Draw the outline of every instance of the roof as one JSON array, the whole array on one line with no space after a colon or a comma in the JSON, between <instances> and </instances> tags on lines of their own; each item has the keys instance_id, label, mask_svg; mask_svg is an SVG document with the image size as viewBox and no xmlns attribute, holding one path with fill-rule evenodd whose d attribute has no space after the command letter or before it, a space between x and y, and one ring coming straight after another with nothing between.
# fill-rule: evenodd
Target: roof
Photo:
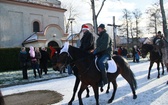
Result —
<instances>
[{"instance_id":1,"label":"roof","mask_svg":"<svg viewBox=\"0 0 168 105\"><path fill-rule=\"evenodd\" d=\"M47 9L61 11L59 12L64 12L67 10L60 7L54 5L50 5L53 3L44 3L32 2L17 0L0 0L0 2L12 4L15 4L25 6L37 8Z\"/></svg>"}]
</instances>

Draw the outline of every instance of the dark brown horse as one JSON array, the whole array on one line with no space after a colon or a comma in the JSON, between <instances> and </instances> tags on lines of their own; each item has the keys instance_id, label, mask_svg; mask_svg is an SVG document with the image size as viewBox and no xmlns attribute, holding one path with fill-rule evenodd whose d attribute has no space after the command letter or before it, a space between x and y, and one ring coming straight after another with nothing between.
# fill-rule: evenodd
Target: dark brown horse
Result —
<instances>
[{"instance_id":1,"label":"dark brown horse","mask_svg":"<svg viewBox=\"0 0 168 105\"><path fill-rule=\"evenodd\" d=\"M70 101L69 100L69 105L71 105L75 98L76 93L78 89L80 82L80 80L78 76L78 68L77 70L76 65L75 67L73 63L70 64L70 65L73 71L74 76L76 77L75 82L73 89L73 94ZM59 70L57 66L54 64L57 64L57 62L61 48L57 48L56 50L57 52L56 54L55 52L51 59L52 65L54 70L57 71ZM86 88L86 93L87 91L86 97L89 97L89 90L90 89ZM62 69L65 70L65 68ZM59 72L62 73L62 71Z\"/></svg>"},{"instance_id":2,"label":"dark brown horse","mask_svg":"<svg viewBox=\"0 0 168 105\"><path fill-rule=\"evenodd\" d=\"M65 44L59 56L59 58L57 62L57 66L61 69L65 67L67 65L69 58L71 59L71 63L74 63L78 69L78 79L79 77L82 83L80 89L78 93L79 103L79 105L83 105L81 95L88 85L92 86L94 91L96 101L96 105L99 105L99 96L98 85L101 80L101 75L99 71L97 69L94 63L94 61L95 57L91 54L84 52L78 48L73 47L68 45L67 47ZM129 66L127 62L120 56L114 56L113 58L117 65L118 70L114 73L109 73L107 74L109 83L110 82L112 82L113 86L113 90L114 89L111 97L108 101L108 103L111 103L113 100L115 96L115 93L117 89L117 86L116 79L120 73L123 76L129 84L132 90L133 95L133 99L136 99L137 97L135 90L137 87L136 81L134 77L134 75ZM65 50L66 46L68 50L66 52Z\"/></svg>"},{"instance_id":3,"label":"dark brown horse","mask_svg":"<svg viewBox=\"0 0 168 105\"><path fill-rule=\"evenodd\" d=\"M162 57L157 50L154 45L148 44L143 44L141 50L142 57L145 58L148 53L150 53L150 64L148 73L148 77L146 78L150 79L150 75L151 69L154 63L158 63L157 64L158 75L157 78L160 78L160 62L162 66L162 75L164 75L164 67L162 59Z\"/></svg>"}]
</instances>

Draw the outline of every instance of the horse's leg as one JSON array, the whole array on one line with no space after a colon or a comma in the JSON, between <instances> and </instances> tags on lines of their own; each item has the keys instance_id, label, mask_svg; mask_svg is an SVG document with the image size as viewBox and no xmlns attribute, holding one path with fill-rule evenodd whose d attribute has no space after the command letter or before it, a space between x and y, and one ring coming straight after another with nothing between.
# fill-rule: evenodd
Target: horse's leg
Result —
<instances>
[{"instance_id":1,"label":"horse's leg","mask_svg":"<svg viewBox=\"0 0 168 105\"><path fill-rule=\"evenodd\" d=\"M117 84L115 79L113 82L112 80L113 88L113 92L111 97L108 101L108 103L112 103L112 102L114 99L117 88Z\"/></svg>"},{"instance_id":2,"label":"horse's leg","mask_svg":"<svg viewBox=\"0 0 168 105\"><path fill-rule=\"evenodd\" d=\"M95 99L96 101L96 105L99 105L99 94L98 87L99 86L96 85L92 86L94 91Z\"/></svg>"},{"instance_id":3,"label":"horse's leg","mask_svg":"<svg viewBox=\"0 0 168 105\"><path fill-rule=\"evenodd\" d=\"M157 62L157 66L158 74L157 78L160 78L160 62Z\"/></svg>"},{"instance_id":4,"label":"horse's leg","mask_svg":"<svg viewBox=\"0 0 168 105\"><path fill-rule=\"evenodd\" d=\"M81 96L83 92L87 87L89 85L87 85L83 83L82 82L80 89L78 93L79 105L83 105L82 99Z\"/></svg>"},{"instance_id":5,"label":"horse's leg","mask_svg":"<svg viewBox=\"0 0 168 105\"><path fill-rule=\"evenodd\" d=\"M79 85L80 81L80 80L76 75L76 79L75 84L73 90L73 94L71 99L68 104L68 105L72 105L73 100L74 102L75 95Z\"/></svg>"},{"instance_id":6,"label":"horse's leg","mask_svg":"<svg viewBox=\"0 0 168 105\"><path fill-rule=\"evenodd\" d=\"M162 71L162 75L164 75L164 65L162 61L161 60Z\"/></svg>"},{"instance_id":7,"label":"horse's leg","mask_svg":"<svg viewBox=\"0 0 168 105\"><path fill-rule=\"evenodd\" d=\"M110 82L108 82L108 86L106 92L107 93L109 93L110 86Z\"/></svg>"},{"instance_id":8,"label":"horse's leg","mask_svg":"<svg viewBox=\"0 0 168 105\"><path fill-rule=\"evenodd\" d=\"M151 69L153 65L154 62L151 62L150 60L150 64L148 74L148 79L150 79L150 75Z\"/></svg>"}]
</instances>

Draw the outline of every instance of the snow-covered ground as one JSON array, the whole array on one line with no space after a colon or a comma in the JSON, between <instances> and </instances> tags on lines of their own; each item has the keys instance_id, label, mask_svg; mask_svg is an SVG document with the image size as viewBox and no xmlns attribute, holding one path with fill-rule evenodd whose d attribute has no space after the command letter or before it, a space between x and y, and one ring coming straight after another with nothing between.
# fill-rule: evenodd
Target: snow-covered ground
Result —
<instances>
[{"instance_id":1,"label":"snow-covered ground","mask_svg":"<svg viewBox=\"0 0 168 105\"><path fill-rule=\"evenodd\" d=\"M147 76L149 64L149 62L146 62L142 63L130 63L132 71L134 72L137 81L138 87L136 91L137 95L138 95L137 99L134 100L132 97L132 93L130 88L127 82L120 76L117 79L118 88L116 94L114 101L110 104L107 104L108 99L111 97L112 93L112 84L110 93L106 94L105 91L100 93L99 99L100 105L127 105L168 105L168 85L165 84L168 80L168 76L166 71L165 69L165 74L163 77L161 74L161 78L157 79L157 76L156 63L153 67L151 73L151 79L147 81ZM10 94L23 92L33 90L53 90L58 92L64 95L62 101L53 105L67 105L67 104L70 99L72 95L73 86L75 81L75 77L73 75L68 77L59 79L54 79L46 81L36 83L32 83L24 85L19 85L5 88L1 88L3 96L4 95L8 95ZM90 89L90 96L89 98L85 98L86 92L84 91L83 95L83 99L84 105L95 105L95 102L94 95L91 87ZM76 95L75 102L74 100L73 105L78 105L78 99ZM104 90L107 89L105 85ZM48 98L50 97L45 97Z\"/></svg>"}]
</instances>

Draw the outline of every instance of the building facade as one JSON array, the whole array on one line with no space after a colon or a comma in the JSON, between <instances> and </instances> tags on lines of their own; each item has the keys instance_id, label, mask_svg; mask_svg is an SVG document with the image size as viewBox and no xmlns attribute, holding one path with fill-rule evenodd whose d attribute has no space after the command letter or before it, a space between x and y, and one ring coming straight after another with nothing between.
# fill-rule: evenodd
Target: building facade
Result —
<instances>
[{"instance_id":1,"label":"building facade","mask_svg":"<svg viewBox=\"0 0 168 105\"><path fill-rule=\"evenodd\" d=\"M52 45L58 46L62 46L62 42L60 38L65 37L64 30L64 15L65 9L61 8L61 2L57 0L40 0L40 2L37 2L37 0L0 0L0 48L13 47L19 47L23 46L30 47L28 46L41 47L46 47Z\"/></svg>"}]
</instances>

